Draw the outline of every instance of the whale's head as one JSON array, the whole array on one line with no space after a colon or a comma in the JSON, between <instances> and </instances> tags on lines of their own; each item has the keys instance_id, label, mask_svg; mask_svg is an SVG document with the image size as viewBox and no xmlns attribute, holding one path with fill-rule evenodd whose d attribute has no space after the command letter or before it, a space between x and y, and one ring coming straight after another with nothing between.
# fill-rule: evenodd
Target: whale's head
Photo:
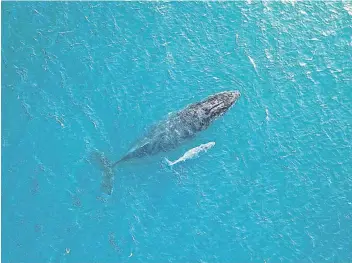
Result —
<instances>
[{"instance_id":1,"label":"whale's head","mask_svg":"<svg viewBox=\"0 0 352 263\"><path fill-rule=\"evenodd\" d=\"M205 100L202 104L202 108L205 113L207 121L211 121L218 117L222 115L237 101L240 96L240 92L236 90L237 91L227 91L218 93L211 96Z\"/></svg>"}]
</instances>

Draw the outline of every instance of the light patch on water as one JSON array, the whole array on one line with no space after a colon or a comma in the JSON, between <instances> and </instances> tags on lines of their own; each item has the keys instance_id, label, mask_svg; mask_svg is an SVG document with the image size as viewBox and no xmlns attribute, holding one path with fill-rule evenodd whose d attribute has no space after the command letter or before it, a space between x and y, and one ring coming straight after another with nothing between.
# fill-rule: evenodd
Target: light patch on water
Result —
<instances>
[{"instance_id":1,"label":"light patch on water","mask_svg":"<svg viewBox=\"0 0 352 263\"><path fill-rule=\"evenodd\" d=\"M271 53L270 53L268 49L265 49L265 54L267 58L270 62L273 62L273 57Z\"/></svg>"},{"instance_id":2,"label":"light patch on water","mask_svg":"<svg viewBox=\"0 0 352 263\"><path fill-rule=\"evenodd\" d=\"M326 31L322 31L322 35L326 37L331 35L335 35L336 34L335 30L328 30Z\"/></svg>"},{"instance_id":3,"label":"light patch on water","mask_svg":"<svg viewBox=\"0 0 352 263\"><path fill-rule=\"evenodd\" d=\"M271 11L272 9L268 6L268 2L264 1L263 3L264 9L264 11Z\"/></svg>"},{"instance_id":4,"label":"light patch on water","mask_svg":"<svg viewBox=\"0 0 352 263\"><path fill-rule=\"evenodd\" d=\"M296 0L282 0L282 3L288 3L292 5L293 7L295 4Z\"/></svg>"},{"instance_id":5,"label":"light patch on water","mask_svg":"<svg viewBox=\"0 0 352 263\"><path fill-rule=\"evenodd\" d=\"M352 16L352 4L347 2L348 3L344 3L344 7L343 7L348 13L348 14Z\"/></svg>"}]
</instances>

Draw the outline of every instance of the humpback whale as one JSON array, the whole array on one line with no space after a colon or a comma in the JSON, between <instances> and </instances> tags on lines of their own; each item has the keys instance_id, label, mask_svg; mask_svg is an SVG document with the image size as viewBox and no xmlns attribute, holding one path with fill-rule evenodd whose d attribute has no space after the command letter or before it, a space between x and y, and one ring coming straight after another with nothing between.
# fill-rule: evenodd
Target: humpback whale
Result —
<instances>
[{"instance_id":1,"label":"humpback whale","mask_svg":"<svg viewBox=\"0 0 352 263\"><path fill-rule=\"evenodd\" d=\"M130 150L120 159L112 163L108 162L106 159L102 159L105 171L102 184L102 188L105 193L110 194L112 193L114 175L113 170L118 164L132 159L155 155L162 152L166 152L176 148L188 140L194 137L198 133L208 128L210 124L230 109L240 97L240 92L236 90L237 91L224 91L210 96L202 101L191 104L178 112L169 114L169 116L152 127L142 139L138 140Z\"/></svg>"}]
</instances>

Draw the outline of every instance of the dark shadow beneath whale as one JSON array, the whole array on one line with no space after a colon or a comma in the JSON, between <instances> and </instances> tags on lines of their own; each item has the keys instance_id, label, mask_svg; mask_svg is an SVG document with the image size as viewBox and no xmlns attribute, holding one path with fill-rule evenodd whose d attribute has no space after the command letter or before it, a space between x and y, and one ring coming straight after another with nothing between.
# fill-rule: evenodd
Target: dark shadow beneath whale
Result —
<instances>
[{"instance_id":1,"label":"dark shadow beneath whale","mask_svg":"<svg viewBox=\"0 0 352 263\"><path fill-rule=\"evenodd\" d=\"M112 164L105 158L101 156L101 163L104 168L104 177L102 183L102 188L105 193L111 194L113 189L114 174L113 169L115 167L120 163L132 159L155 155L162 152L166 152L174 149L193 137L198 133L206 129L215 120L226 112L237 101L240 96L240 91L225 91L213 95L200 102L189 105L181 111L169 115L168 117L157 124L141 139L120 159Z\"/></svg>"}]
</instances>

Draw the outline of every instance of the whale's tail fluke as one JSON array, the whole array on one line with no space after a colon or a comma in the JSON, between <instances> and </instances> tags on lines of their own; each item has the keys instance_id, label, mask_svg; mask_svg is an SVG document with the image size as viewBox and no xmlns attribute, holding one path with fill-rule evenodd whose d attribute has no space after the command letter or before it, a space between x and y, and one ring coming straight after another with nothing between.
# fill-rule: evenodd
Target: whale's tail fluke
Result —
<instances>
[{"instance_id":1,"label":"whale's tail fluke","mask_svg":"<svg viewBox=\"0 0 352 263\"><path fill-rule=\"evenodd\" d=\"M111 195L113 191L114 177L113 164L105 157L103 153L95 151L92 155L92 159L93 163L97 164L97 165L103 173L102 175L101 188L103 192L109 195Z\"/></svg>"},{"instance_id":2,"label":"whale's tail fluke","mask_svg":"<svg viewBox=\"0 0 352 263\"><path fill-rule=\"evenodd\" d=\"M170 159L165 158L166 163L170 166L173 166L175 164L169 160Z\"/></svg>"},{"instance_id":3,"label":"whale's tail fluke","mask_svg":"<svg viewBox=\"0 0 352 263\"><path fill-rule=\"evenodd\" d=\"M103 176L101 184L101 188L103 192L109 195L111 195L113 191L114 179L114 173L112 168L107 166L103 173Z\"/></svg>"}]
</instances>

